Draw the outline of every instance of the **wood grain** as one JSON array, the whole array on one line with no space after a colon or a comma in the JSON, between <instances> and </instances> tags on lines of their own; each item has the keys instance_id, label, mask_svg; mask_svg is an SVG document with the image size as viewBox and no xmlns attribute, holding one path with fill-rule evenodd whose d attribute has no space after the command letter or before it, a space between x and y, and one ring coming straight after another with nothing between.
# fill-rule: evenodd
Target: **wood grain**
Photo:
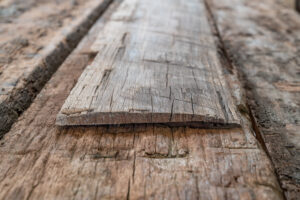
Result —
<instances>
[{"instance_id":1,"label":"wood grain","mask_svg":"<svg viewBox=\"0 0 300 200\"><path fill-rule=\"evenodd\" d=\"M23 111L29 107L33 100L53 74L88 31L93 24L108 6L111 0L70 0L50 1L30 0L21 2L17 0L0 1L0 76L0 138L7 132Z\"/></svg>"},{"instance_id":2,"label":"wood grain","mask_svg":"<svg viewBox=\"0 0 300 200\"><path fill-rule=\"evenodd\" d=\"M273 162L287 200L298 200L300 196L300 173L299 169L300 163L300 80L299 68L300 64L300 15L290 8L287 8L278 1L268 0L263 1L257 0L250 1L244 0L208 0L210 7L214 16L215 22L219 29L219 35L221 36L230 57L236 65L242 78L247 90L247 98L258 127L260 131L256 134L261 136L261 142L265 144L267 150Z\"/></svg>"},{"instance_id":3,"label":"wood grain","mask_svg":"<svg viewBox=\"0 0 300 200\"><path fill-rule=\"evenodd\" d=\"M84 125L107 124L150 123L181 123L186 124L192 122L202 124L216 123L222 126L239 126L240 120L236 112L231 95L224 78L213 35L209 26L203 1L193 0L187 2L183 0L155 0L151 1L125 0L99 34L91 50L98 53L94 61L84 71L62 108L57 118L57 125Z\"/></svg>"},{"instance_id":4,"label":"wood grain","mask_svg":"<svg viewBox=\"0 0 300 200\"><path fill-rule=\"evenodd\" d=\"M246 117L242 117L242 128L228 129L224 130L203 129L183 127L172 128L167 126L151 125L139 125L59 128L55 125L55 117L85 66L93 60L93 53L90 47L106 20L110 18L110 14L117 5L114 3L103 17L57 71L29 108L24 113L0 142L0 200L25 199L152 199L208 199L215 200L236 199L253 200L282 199L282 194L272 167L271 163L255 138ZM235 95L240 93L234 90Z\"/></svg>"}]
</instances>

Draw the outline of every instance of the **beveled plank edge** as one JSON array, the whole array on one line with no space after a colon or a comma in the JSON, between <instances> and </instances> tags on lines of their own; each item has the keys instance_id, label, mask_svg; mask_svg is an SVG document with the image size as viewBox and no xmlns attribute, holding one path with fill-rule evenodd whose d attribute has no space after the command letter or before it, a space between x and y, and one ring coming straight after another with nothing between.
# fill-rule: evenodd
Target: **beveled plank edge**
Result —
<instances>
[{"instance_id":1,"label":"beveled plank edge","mask_svg":"<svg viewBox=\"0 0 300 200\"><path fill-rule=\"evenodd\" d=\"M33 70L26 78L23 84L12 91L4 101L0 102L0 140L6 132L7 133L13 124L23 112L29 107L36 96L54 73L69 55L96 21L103 13L113 0L103 0L96 6L91 8L72 24L64 29L63 32L58 34L49 44L45 49L44 55L36 65Z\"/></svg>"},{"instance_id":2,"label":"beveled plank edge","mask_svg":"<svg viewBox=\"0 0 300 200\"><path fill-rule=\"evenodd\" d=\"M206 116L186 114L181 114L161 113L135 113L125 112L105 113L101 113L97 113L85 114L78 116L74 116L62 114L58 114L56 120L56 125L61 126L79 126L108 125L131 124L160 124L188 126L192 125L196 127L207 127L224 128L241 127L241 122L238 120L233 120L226 122L224 120L216 118L210 116Z\"/></svg>"}]
</instances>

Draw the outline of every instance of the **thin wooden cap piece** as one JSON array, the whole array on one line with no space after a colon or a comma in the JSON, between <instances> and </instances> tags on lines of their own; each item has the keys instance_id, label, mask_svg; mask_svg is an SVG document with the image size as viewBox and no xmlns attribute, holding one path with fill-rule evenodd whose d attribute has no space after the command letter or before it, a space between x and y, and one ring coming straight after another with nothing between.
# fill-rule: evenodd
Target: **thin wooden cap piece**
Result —
<instances>
[{"instance_id":1,"label":"thin wooden cap piece","mask_svg":"<svg viewBox=\"0 0 300 200\"><path fill-rule=\"evenodd\" d=\"M213 36L206 15L203 1L195 0L124 0L120 6L107 23L92 46L90 51L98 53L94 60L84 71L57 116L57 125L91 125L114 124L147 123L178 123L182 124L195 123L221 124L221 126L238 126L240 122L229 90L226 84Z\"/></svg>"}]
</instances>

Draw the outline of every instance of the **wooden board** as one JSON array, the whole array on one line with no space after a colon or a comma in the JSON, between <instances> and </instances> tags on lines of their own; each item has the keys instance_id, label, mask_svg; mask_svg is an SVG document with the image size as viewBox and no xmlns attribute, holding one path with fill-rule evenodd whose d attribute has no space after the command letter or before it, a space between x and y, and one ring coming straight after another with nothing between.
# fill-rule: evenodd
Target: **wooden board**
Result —
<instances>
[{"instance_id":1,"label":"wooden board","mask_svg":"<svg viewBox=\"0 0 300 200\"><path fill-rule=\"evenodd\" d=\"M222 67L220 63L213 35L208 22L203 1L195 0L188 1L182 0L146 0L142 1L134 0L125 0L120 7L113 15L103 30L99 34L91 50L98 53L93 63L86 68L62 108L57 118L57 125L85 125L108 124L147 123L186 123L195 122L200 124L213 122L225 126L239 126L239 120L228 88L222 73Z\"/></svg>"},{"instance_id":2,"label":"wooden board","mask_svg":"<svg viewBox=\"0 0 300 200\"><path fill-rule=\"evenodd\" d=\"M26 0L26 2L17 0L1 0L0 3L0 138L9 130L11 126L18 118L21 113L29 107L33 100L53 74L71 52L109 4L112 0L66 0L52 1Z\"/></svg>"},{"instance_id":3,"label":"wooden board","mask_svg":"<svg viewBox=\"0 0 300 200\"><path fill-rule=\"evenodd\" d=\"M300 195L300 175L299 171L300 161L300 72L300 15L292 9L287 8L278 1L268 0L261 1L257 0L247 1L249 0L209 0L211 10L223 41L230 57L236 65L247 89L247 99L259 128L257 135L262 134L260 139L265 145L269 155L273 162L283 189L285 193L286 199L299 199Z\"/></svg>"},{"instance_id":4,"label":"wooden board","mask_svg":"<svg viewBox=\"0 0 300 200\"><path fill-rule=\"evenodd\" d=\"M253 135L247 117L243 117L242 128L209 130L183 127L177 128L155 125L133 125L117 127L111 126L58 128L55 124L56 115L84 68L94 58L90 46L99 32L103 27L103 20L110 18L109 12L102 18L87 36L54 75L29 108L24 113L0 142L0 199L6 200L25 199L125 199L204 199L217 200L234 199L253 200L282 199L282 194L272 167L271 163Z\"/></svg>"}]
</instances>

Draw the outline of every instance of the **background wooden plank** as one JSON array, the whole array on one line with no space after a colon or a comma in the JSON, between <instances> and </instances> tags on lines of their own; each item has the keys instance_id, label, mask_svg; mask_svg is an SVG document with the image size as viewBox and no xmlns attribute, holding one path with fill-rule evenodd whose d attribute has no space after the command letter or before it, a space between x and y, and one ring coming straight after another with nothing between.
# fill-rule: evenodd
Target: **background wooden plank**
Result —
<instances>
[{"instance_id":1,"label":"background wooden plank","mask_svg":"<svg viewBox=\"0 0 300 200\"><path fill-rule=\"evenodd\" d=\"M1 26L0 35L0 132L0 138L6 133L24 110L28 108L32 101L57 69L76 46L89 29L109 4L112 0L70 0L50 1L28 0L24 1L14 0L4 0L0 2L0 22Z\"/></svg>"},{"instance_id":2,"label":"background wooden plank","mask_svg":"<svg viewBox=\"0 0 300 200\"><path fill-rule=\"evenodd\" d=\"M61 110L57 118L57 125L84 125L107 124L147 123L170 123L207 122L219 123L228 126L239 126L239 121L230 91L226 85L213 36L207 19L204 5L202 1L167 0L163 1L158 0L148 1L125 0L120 7L112 16L110 20L99 34L91 49L98 53L93 63L86 68Z\"/></svg>"},{"instance_id":3,"label":"background wooden plank","mask_svg":"<svg viewBox=\"0 0 300 200\"><path fill-rule=\"evenodd\" d=\"M300 175L299 171L300 161L300 72L300 15L292 9L285 7L277 1L269 0L262 1L256 0L251 1L243 0L209 0L211 9L220 33L221 38L230 57L233 63L235 63L247 90L247 98L255 119L257 120L257 135L262 135L260 139L265 145L277 172L287 199L299 199L300 195Z\"/></svg>"},{"instance_id":4,"label":"background wooden plank","mask_svg":"<svg viewBox=\"0 0 300 200\"><path fill-rule=\"evenodd\" d=\"M0 142L0 199L8 200L13 199L151 199L240 199L259 200L270 199L274 200L282 199L282 194L272 167L271 163L253 135L248 118L242 116L242 128L222 130L203 129L182 127L176 128L156 125L104 126L100 127L62 128L55 127L55 117L79 76L87 64L93 60L93 55L90 46L103 26L103 20L110 18L109 11L97 24L78 47L57 71L29 108L24 113ZM230 81L230 84L236 84L234 92L241 99L238 81ZM233 77L227 73L226 78ZM240 105L246 102L240 101Z\"/></svg>"}]
</instances>

